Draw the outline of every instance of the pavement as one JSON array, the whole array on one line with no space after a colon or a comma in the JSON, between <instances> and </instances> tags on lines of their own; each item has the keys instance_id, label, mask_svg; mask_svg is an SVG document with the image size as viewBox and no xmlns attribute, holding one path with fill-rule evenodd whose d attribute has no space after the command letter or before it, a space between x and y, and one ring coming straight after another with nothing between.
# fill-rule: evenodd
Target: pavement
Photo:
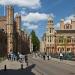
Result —
<instances>
[{"instance_id":1,"label":"pavement","mask_svg":"<svg viewBox=\"0 0 75 75\"><path fill-rule=\"evenodd\" d=\"M45 61L40 57L36 56L38 57L32 56L34 57L30 56L29 57L29 64L27 67L25 62L21 63L16 61L12 61L4 60L4 61L0 63L0 75L14 75L12 74L17 75L26 75L24 74L29 75L75 75L75 61L71 61L67 60L60 61L60 59L52 58L49 60L47 60L47 57ZM6 65L7 69L7 71L4 71L4 65ZM23 64L23 69L21 69L21 65Z\"/></svg>"},{"instance_id":2,"label":"pavement","mask_svg":"<svg viewBox=\"0 0 75 75\"><path fill-rule=\"evenodd\" d=\"M25 62L21 63L16 61L8 61L7 59L3 61L0 63L0 75L3 74L1 75L10 75L11 72L11 75L13 75L14 72L14 75L18 75L16 74L21 75L25 75L23 74L30 75L40 75L40 73L39 73L34 69L35 65L36 64L30 64L30 62L28 66L27 67ZM6 65L7 70L8 71L4 72L4 67ZM21 65L23 64L23 70L21 69ZM22 70L24 72L21 72ZM18 72L19 72L19 73L18 74ZM7 73L8 74L6 74L6 73Z\"/></svg>"}]
</instances>

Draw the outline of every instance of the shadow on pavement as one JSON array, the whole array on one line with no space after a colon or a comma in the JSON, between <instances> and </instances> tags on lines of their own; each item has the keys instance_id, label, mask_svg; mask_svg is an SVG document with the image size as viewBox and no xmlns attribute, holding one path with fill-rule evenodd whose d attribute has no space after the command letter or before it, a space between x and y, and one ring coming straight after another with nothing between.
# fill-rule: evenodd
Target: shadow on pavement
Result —
<instances>
[{"instance_id":1,"label":"shadow on pavement","mask_svg":"<svg viewBox=\"0 0 75 75\"><path fill-rule=\"evenodd\" d=\"M18 70L8 69L6 71L2 70L0 70L0 75L35 75L32 71L32 70L35 66L35 64L33 64L24 69L23 70L19 69Z\"/></svg>"}]
</instances>

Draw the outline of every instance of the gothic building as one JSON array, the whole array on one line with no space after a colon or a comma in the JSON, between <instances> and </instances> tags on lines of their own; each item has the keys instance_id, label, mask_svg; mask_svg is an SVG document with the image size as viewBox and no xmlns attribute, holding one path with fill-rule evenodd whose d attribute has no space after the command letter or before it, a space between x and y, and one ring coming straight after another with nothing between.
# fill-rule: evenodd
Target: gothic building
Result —
<instances>
[{"instance_id":1,"label":"gothic building","mask_svg":"<svg viewBox=\"0 0 75 75\"><path fill-rule=\"evenodd\" d=\"M6 15L7 16L0 16L0 30L4 30L0 32L0 33L4 33L1 35L7 35L3 38L2 39L6 38L6 42L5 40L4 45L5 45L3 49L8 53L12 51L13 52L18 52L18 51L22 53L23 53L24 50L24 53L27 52L25 53L29 52L29 39L28 34L21 30L21 17L18 13L14 19L14 9L11 5L7 5L9 6L6 6L6 12L7 10ZM22 46L23 43L24 46ZM1 51L1 46L0 49ZM24 47L26 48L23 48Z\"/></svg>"},{"instance_id":2,"label":"gothic building","mask_svg":"<svg viewBox=\"0 0 75 75\"><path fill-rule=\"evenodd\" d=\"M46 31L43 35L40 46L40 51L46 53L51 54L55 54L55 53L59 54L61 52L65 53L72 52L74 55L75 53L75 18L72 19L70 23L69 22L67 23L64 22L64 19L61 19L60 24L60 29L57 29L57 31L54 27L54 25L53 18L51 17L48 18L48 23L46 29Z\"/></svg>"}]
</instances>

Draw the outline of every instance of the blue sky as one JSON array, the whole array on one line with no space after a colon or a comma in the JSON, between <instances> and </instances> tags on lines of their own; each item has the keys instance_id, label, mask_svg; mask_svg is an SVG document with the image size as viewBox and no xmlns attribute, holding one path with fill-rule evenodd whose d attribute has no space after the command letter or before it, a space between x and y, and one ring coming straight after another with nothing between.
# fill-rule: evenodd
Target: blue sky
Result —
<instances>
[{"instance_id":1,"label":"blue sky","mask_svg":"<svg viewBox=\"0 0 75 75\"><path fill-rule=\"evenodd\" d=\"M19 13L21 15L22 19L22 23L21 25L22 29L26 29L29 33L32 29L34 29L38 37L42 37L42 36L46 29L45 29L47 24L47 20L49 15L53 17L54 17L54 23L55 27L57 27L58 29L59 25L60 19L64 18L65 20L65 22L69 22L70 19L72 19L75 13L75 0L0 0L0 15L3 16L4 14L4 5L12 4L14 7L14 12L15 10L14 15L14 16Z\"/></svg>"}]
</instances>

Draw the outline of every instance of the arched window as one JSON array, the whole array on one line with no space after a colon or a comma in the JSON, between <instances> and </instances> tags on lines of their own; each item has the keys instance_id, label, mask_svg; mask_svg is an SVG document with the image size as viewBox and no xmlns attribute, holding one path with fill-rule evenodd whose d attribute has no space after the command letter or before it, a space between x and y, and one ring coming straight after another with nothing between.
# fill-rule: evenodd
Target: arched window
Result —
<instances>
[{"instance_id":1,"label":"arched window","mask_svg":"<svg viewBox=\"0 0 75 75\"><path fill-rule=\"evenodd\" d=\"M50 22L53 23L53 21Z\"/></svg>"},{"instance_id":2,"label":"arched window","mask_svg":"<svg viewBox=\"0 0 75 75\"><path fill-rule=\"evenodd\" d=\"M66 29L69 29L69 24L67 24L66 27Z\"/></svg>"},{"instance_id":3,"label":"arched window","mask_svg":"<svg viewBox=\"0 0 75 75\"><path fill-rule=\"evenodd\" d=\"M51 30L52 30L50 27L50 32L51 34Z\"/></svg>"},{"instance_id":4,"label":"arched window","mask_svg":"<svg viewBox=\"0 0 75 75\"><path fill-rule=\"evenodd\" d=\"M60 48L58 48L58 51L60 51Z\"/></svg>"},{"instance_id":5,"label":"arched window","mask_svg":"<svg viewBox=\"0 0 75 75\"><path fill-rule=\"evenodd\" d=\"M63 36L60 36L59 39L59 43L63 43Z\"/></svg>"},{"instance_id":6,"label":"arched window","mask_svg":"<svg viewBox=\"0 0 75 75\"><path fill-rule=\"evenodd\" d=\"M51 35L50 37L50 43L51 41Z\"/></svg>"},{"instance_id":7,"label":"arched window","mask_svg":"<svg viewBox=\"0 0 75 75\"><path fill-rule=\"evenodd\" d=\"M67 42L70 43L71 41L71 37L69 35L67 38Z\"/></svg>"}]
</instances>

